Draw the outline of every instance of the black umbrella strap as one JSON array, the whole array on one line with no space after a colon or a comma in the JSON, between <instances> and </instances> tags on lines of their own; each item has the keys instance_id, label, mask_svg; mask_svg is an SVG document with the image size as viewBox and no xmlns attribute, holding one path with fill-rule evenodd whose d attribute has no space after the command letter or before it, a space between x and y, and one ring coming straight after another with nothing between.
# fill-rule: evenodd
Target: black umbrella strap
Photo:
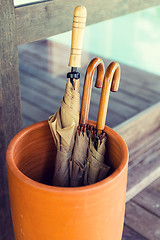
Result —
<instances>
[{"instance_id":1,"label":"black umbrella strap","mask_svg":"<svg viewBox=\"0 0 160 240\"><path fill-rule=\"evenodd\" d=\"M70 81L73 86L74 86L74 84L73 79L77 79L75 80L80 79L80 74L81 73L77 72L72 71L72 72L67 73L67 78L70 78Z\"/></svg>"},{"instance_id":2,"label":"black umbrella strap","mask_svg":"<svg viewBox=\"0 0 160 240\"><path fill-rule=\"evenodd\" d=\"M80 79L80 73L78 72L68 72L67 74L67 78L74 79Z\"/></svg>"}]
</instances>

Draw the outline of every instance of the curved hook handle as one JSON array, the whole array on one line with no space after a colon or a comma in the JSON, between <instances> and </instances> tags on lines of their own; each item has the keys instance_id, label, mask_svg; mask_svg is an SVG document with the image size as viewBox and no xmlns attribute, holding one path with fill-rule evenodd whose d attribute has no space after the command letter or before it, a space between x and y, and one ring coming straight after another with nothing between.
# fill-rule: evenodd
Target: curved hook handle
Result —
<instances>
[{"instance_id":1,"label":"curved hook handle","mask_svg":"<svg viewBox=\"0 0 160 240\"><path fill-rule=\"evenodd\" d=\"M80 124L86 124L88 120L88 116L90 103L91 94L92 82L94 73L97 67L97 77L95 85L96 88L101 88L103 83L104 75L104 65L103 61L99 58L94 58L90 63L88 66L85 77L83 91L81 107L80 118Z\"/></svg>"},{"instance_id":2,"label":"curved hook handle","mask_svg":"<svg viewBox=\"0 0 160 240\"><path fill-rule=\"evenodd\" d=\"M106 117L107 113L108 105L109 100L110 90L114 92L118 91L119 84L120 80L120 67L118 63L116 62L112 62L107 68L106 70L102 88L101 96L99 106L99 110L98 114L96 127L98 136L100 135L105 126Z\"/></svg>"}]
</instances>

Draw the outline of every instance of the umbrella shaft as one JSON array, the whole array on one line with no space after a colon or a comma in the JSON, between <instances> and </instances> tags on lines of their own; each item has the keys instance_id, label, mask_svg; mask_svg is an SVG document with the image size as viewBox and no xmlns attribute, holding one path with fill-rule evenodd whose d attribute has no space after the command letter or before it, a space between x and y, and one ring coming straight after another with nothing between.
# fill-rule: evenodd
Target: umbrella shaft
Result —
<instances>
[{"instance_id":1,"label":"umbrella shaft","mask_svg":"<svg viewBox=\"0 0 160 240\"><path fill-rule=\"evenodd\" d=\"M71 72L77 72L77 67L71 67Z\"/></svg>"},{"instance_id":2,"label":"umbrella shaft","mask_svg":"<svg viewBox=\"0 0 160 240\"><path fill-rule=\"evenodd\" d=\"M76 73L77 71L77 67L71 67L71 73ZM70 78L70 81L73 87L74 87L74 83L73 78Z\"/></svg>"}]
</instances>

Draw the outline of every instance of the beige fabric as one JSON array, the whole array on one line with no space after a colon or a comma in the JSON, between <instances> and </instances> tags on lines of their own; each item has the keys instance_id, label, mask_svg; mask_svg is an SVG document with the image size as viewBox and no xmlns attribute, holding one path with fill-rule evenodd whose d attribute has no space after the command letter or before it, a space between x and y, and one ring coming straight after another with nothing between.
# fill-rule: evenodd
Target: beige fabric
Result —
<instances>
[{"instance_id":1,"label":"beige fabric","mask_svg":"<svg viewBox=\"0 0 160 240\"><path fill-rule=\"evenodd\" d=\"M100 144L100 140L98 140L98 144L97 151L95 148L93 144L93 141L90 139L88 154L88 156L85 167L84 185L89 185L97 182L107 177L107 175L110 169L110 167L105 164L104 161L104 157L106 149L106 139L105 137L102 141L102 144Z\"/></svg>"},{"instance_id":2,"label":"beige fabric","mask_svg":"<svg viewBox=\"0 0 160 240\"><path fill-rule=\"evenodd\" d=\"M79 123L80 100L80 94L78 93L79 87L79 80L75 80L74 88L72 85L69 79L67 79L67 82L64 96L62 101L61 106L55 114L49 118L49 124L55 143L57 147L57 153L55 165L55 170L53 180L53 185L58 186L68 186L69 182L69 164L71 157L72 151L74 144L74 139L77 127Z\"/></svg>"},{"instance_id":3,"label":"beige fabric","mask_svg":"<svg viewBox=\"0 0 160 240\"><path fill-rule=\"evenodd\" d=\"M83 133L78 134L78 131L76 134L75 146L73 151L72 160L71 171L70 176L71 174L70 181L70 186L73 187L83 186L84 184L84 167L87 157L87 152L89 140L86 133L82 134Z\"/></svg>"}]
</instances>

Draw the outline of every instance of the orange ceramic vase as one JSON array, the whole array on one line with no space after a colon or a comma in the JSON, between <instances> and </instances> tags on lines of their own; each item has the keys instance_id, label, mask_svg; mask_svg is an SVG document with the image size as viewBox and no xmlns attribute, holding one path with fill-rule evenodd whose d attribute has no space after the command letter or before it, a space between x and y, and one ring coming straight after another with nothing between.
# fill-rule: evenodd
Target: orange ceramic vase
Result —
<instances>
[{"instance_id":1,"label":"orange ceramic vase","mask_svg":"<svg viewBox=\"0 0 160 240\"><path fill-rule=\"evenodd\" d=\"M107 178L97 183L88 186L73 188L69 188L55 187L47 185L51 181L54 168L54 162L56 151L51 133L47 121L43 121L32 125L24 129L15 136L8 147L7 154L8 180L9 184L10 200L12 217L15 235L16 240L121 240L124 220L126 187L127 181L128 151L124 140L113 130L106 126L105 129L108 135L108 157L115 171ZM89 121L92 126L95 122Z\"/></svg>"}]
</instances>

